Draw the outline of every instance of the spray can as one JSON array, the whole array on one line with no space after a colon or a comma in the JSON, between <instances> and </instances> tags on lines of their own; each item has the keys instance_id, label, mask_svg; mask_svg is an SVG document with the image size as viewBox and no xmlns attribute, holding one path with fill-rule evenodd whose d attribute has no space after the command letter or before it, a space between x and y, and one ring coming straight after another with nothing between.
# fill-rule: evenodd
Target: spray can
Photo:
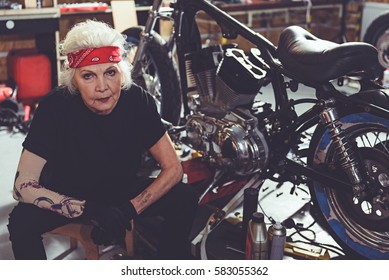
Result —
<instances>
[{"instance_id":1,"label":"spray can","mask_svg":"<svg viewBox=\"0 0 389 280\"><path fill-rule=\"evenodd\" d=\"M246 260L267 260L269 256L268 253L268 237L266 227L264 220L264 216L261 212L256 212L252 214L252 218L248 223L246 243L245 256Z\"/></svg>"},{"instance_id":2,"label":"spray can","mask_svg":"<svg viewBox=\"0 0 389 280\"><path fill-rule=\"evenodd\" d=\"M286 239L286 229L281 223L277 222L275 224L270 226L268 230L269 247L269 259L274 260L282 260L284 255L284 251Z\"/></svg>"}]
</instances>

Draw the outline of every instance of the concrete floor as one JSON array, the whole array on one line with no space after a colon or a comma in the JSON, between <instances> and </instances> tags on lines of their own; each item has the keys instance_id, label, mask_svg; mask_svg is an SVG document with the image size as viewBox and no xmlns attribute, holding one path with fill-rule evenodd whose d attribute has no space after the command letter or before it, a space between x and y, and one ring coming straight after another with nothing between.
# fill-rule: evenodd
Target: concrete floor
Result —
<instances>
[{"instance_id":1,"label":"concrete floor","mask_svg":"<svg viewBox=\"0 0 389 280\"><path fill-rule=\"evenodd\" d=\"M12 196L12 189L14 177L16 171L18 160L21 150L21 144L25 136L19 133L15 134L11 134L6 131L0 131L0 259L13 259L13 257L8 237L8 232L6 226L8 223L8 214L16 203Z\"/></svg>"}]
</instances>

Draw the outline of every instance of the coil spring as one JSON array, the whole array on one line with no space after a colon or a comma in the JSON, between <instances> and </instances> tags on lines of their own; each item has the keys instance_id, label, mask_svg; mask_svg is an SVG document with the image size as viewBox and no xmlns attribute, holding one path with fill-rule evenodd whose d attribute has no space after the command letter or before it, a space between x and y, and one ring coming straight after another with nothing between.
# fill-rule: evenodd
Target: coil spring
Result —
<instances>
[{"instance_id":1,"label":"coil spring","mask_svg":"<svg viewBox=\"0 0 389 280\"><path fill-rule=\"evenodd\" d=\"M323 124L325 124L329 131L332 140L335 146L335 152L338 157L340 166L346 174L353 186L353 192L356 197L360 197L364 192L365 186L363 183L364 180L361 175L360 168L360 164L359 159L355 152L355 150L351 141L347 136L341 127L340 123L338 121L338 116L336 108L331 106L331 107L325 107L320 116ZM327 103L330 104L331 100Z\"/></svg>"},{"instance_id":2,"label":"coil spring","mask_svg":"<svg viewBox=\"0 0 389 280\"><path fill-rule=\"evenodd\" d=\"M344 168L347 169L351 167L354 168L358 166L358 162L356 158L355 153L351 146L350 141L341 128L341 124L334 122L332 122L327 125L327 127L330 131L331 137L335 145L336 151L339 158L340 165Z\"/></svg>"},{"instance_id":3,"label":"coil spring","mask_svg":"<svg viewBox=\"0 0 389 280\"><path fill-rule=\"evenodd\" d=\"M341 128L341 125L334 121L332 121L327 124L327 128L330 130L331 138L335 145L335 151L338 157L341 167L346 173L353 186L354 196L359 197L362 195L365 188L362 183L363 179L359 170L360 165L357 157L350 141Z\"/></svg>"}]
</instances>

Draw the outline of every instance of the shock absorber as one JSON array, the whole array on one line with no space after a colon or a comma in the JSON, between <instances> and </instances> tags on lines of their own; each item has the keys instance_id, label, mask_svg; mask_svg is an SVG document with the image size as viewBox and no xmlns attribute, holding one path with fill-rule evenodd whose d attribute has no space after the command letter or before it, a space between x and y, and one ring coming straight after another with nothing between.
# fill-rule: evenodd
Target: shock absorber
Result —
<instances>
[{"instance_id":1,"label":"shock absorber","mask_svg":"<svg viewBox=\"0 0 389 280\"><path fill-rule=\"evenodd\" d=\"M335 151L339 162L342 169L346 174L353 186L354 196L360 197L362 193L365 188L363 183L363 179L360 170L360 163L356 154L353 143L351 143L338 121L339 119L338 114L336 108L332 107L325 107L322 112L320 116L322 123L325 124L328 129L332 139L335 146Z\"/></svg>"}]
</instances>

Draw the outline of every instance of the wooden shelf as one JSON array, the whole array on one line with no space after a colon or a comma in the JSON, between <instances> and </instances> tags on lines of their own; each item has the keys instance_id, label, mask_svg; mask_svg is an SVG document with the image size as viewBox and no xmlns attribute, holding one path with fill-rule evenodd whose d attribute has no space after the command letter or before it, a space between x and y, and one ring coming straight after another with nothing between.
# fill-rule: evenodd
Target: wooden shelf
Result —
<instances>
[{"instance_id":1,"label":"wooden shelf","mask_svg":"<svg viewBox=\"0 0 389 280\"><path fill-rule=\"evenodd\" d=\"M39 8L41 9L36 8L20 9L19 10L15 9L4 10L0 10L0 20L10 20L31 19L53 18L58 18L60 17L60 13L59 8L55 7L49 7L45 8Z\"/></svg>"}]
</instances>

